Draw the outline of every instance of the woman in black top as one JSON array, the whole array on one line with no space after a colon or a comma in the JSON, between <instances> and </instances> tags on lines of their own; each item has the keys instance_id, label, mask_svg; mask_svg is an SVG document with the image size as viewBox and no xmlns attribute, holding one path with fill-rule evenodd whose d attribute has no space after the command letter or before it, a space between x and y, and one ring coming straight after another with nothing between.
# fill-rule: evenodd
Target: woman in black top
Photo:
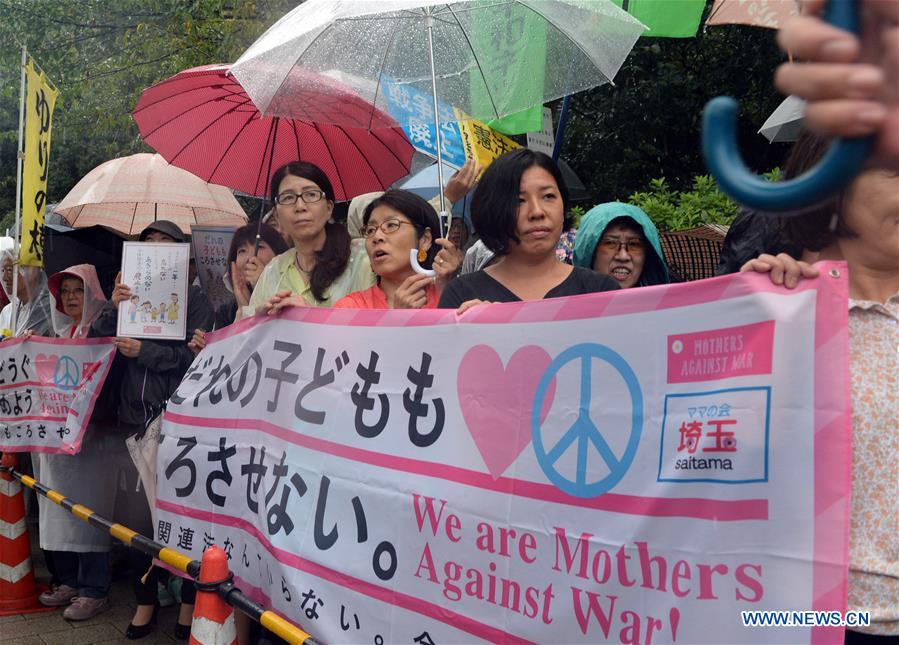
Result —
<instances>
[{"instance_id":1,"label":"woman in black top","mask_svg":"<svg viewBox=\"0 0 899 645\"><path fill-rule=\"evenodd\" d=\"M459 315L472 306L494 302L527 301L612 290L619 288L611 277L580 267L572 267L557 260L555 248L562 233L564 215L568 207L568 191L557 165L548 155L521 147L497 158L485 172L473 195L471 213L474 227L487 247L500 259L484 270L465 275L449 283L441 296L439 308L457 308Z\"/></svg>"}]
</instances>

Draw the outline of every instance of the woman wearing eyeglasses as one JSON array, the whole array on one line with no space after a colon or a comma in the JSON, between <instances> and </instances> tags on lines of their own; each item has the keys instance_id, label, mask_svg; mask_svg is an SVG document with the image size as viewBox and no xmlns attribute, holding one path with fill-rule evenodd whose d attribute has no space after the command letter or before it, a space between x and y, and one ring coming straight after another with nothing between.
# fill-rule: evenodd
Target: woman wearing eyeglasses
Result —
<instances>
[{"instance_id":1,"label":"woman wearing eyeglasses","mask_svg":"<svg viewBox=\"0 0 899 645\"><path fill-rule=\"evenodd\" d=\"M402 308L435 308L444 286L454 277L461 265L463 254L448 240L435 238L440 226L436 211L428 202L411 192L400 190L390 190L368 204L363 214L361 232L373 271L378 276L377 283L368 289L350 294L337 302L334 307L383 309ZM417 274L412 267L409 253L416 251L419 264L426 269L433 268L437 275L433 277Z\"/></svg>"},{"instance_id":2,"label":"woman wearing eyeglasses","mask_svg":"<svg viewBox=\"0 0 899 645\"><path fill-rule=\"evenodd\" d=\"M362 240L352 241L345 227L330 220L335 200L333 188L325 173L315 165L307 162L292 162L278 169L271 179L271 198L274 205L274 214L280 229L293 243L293 248L278 256L266 266L252 294L249 305L257 313L274 313L287 306L299 305L328 307L347 294L369 287L374 281Z\"/></svg>"},{"instance_id":3,"label":"woman wearing eyeglasses","mask_svg":"<svg viewBox=\"0 0 899 645\"><path fill-rule=\"evenodd\" d=\"M588 268L613 277L621 288L667 284L670 280L656 227L643 210L630 204L612 202L598 205L586 213L581 221L575 241L573 259L574 265Z\"/></svg>"}]
</instances>

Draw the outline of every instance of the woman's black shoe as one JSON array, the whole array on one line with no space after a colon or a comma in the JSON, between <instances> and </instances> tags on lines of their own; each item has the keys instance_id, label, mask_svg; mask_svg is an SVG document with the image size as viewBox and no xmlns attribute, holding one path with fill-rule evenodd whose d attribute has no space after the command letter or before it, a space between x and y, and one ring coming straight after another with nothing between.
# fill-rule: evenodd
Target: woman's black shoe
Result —
<instances>
[{"instance_id":1,"label":"woman's black shoe","mask_svg":"<svg viewBox=\"0 0 899 645\"><path fill-rule=\"evenodd\" d=\"M186 640L190 637L191 629L191 624L183 625L179 623L176 623L174 629L174 637L178 640Z\"/></svg>"},{"instance_id":2,"label":"woman's black shoe","mask_svg":"<svg viewBox=\"0 0 899 645\"><path fill-rule=\"evenodd\" d=\"M132 623L129 624L125 632L125 638L129 640L136 640L145 637L154 631L156 627L157 615L159 608L159 604L154 605L150 621L147 624L136 626Z\"/></svg>"}]
</instances>

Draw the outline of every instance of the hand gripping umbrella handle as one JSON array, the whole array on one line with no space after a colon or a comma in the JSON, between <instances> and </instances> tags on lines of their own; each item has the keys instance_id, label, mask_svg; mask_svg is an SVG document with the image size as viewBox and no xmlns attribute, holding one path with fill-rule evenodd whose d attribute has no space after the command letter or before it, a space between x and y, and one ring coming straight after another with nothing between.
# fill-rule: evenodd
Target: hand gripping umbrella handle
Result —
<instances>
[{"instance_id":1,"label":"hand gripping umbrella handle","mask_svg":"<svg viewBox=\"0 0 899 645\"><path fill-rule=\"evenodd\" d=\"M410 261L412 269L418 274L430 277L436 276L436 272L433 270L429 270L424 268L419 264L417 256L418 254L418 248L410 249Z\"/></svg>"},{"instance_id":2,"label":"hand gripping umbrella handle","mask_svg":"<svg viewBox=\"0 0 899 645\"><path fill-rule=\"evenodd\" d=\"M782 182L770 182L752 172L742 161L736 140L738 105L731 97L721 96L710 101L706 106L703 117L703 153L708 167L722 191L743 205L763 211L778 212L797 210L822 201L851 182L861 169L873 146L874 136L834 140L825 155L818 164L799 177ZM828 0L825 18L830 24L853 33L859 33L858 0Z\"/></svg>"}]
</instances>

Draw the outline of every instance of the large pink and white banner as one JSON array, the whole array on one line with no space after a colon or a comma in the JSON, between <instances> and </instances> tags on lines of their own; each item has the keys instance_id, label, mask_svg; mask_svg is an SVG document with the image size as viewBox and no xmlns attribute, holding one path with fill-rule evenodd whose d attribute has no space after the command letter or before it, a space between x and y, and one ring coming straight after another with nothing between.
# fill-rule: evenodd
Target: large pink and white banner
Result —
<instances>
[{"instance_id":1,"label":"large pink and white banner","mask_svg":"<svg viewBox=\"0 0 899 645\"><path fill-rule=\"evenodd\" d=\"M168 405L159 452L156 539L196 558L213 542L226 549L238 586L326 642L446 644L478 641L552 643L840 643L842 628L744 628L741 610L845 610L850 472L850 427L847 351L847 284L844 264L821 264L822 276L790 291L772 286L767 276L742 274L688 284L478 308L457 319L453 311L376 311L295 309L278 318L256 317L213 334Z\"/></svg>"},{"instance_id":2,"label":"large pink and white banner","mask_svg":"<svg viewBox=\"0 0 899 645\"><path fill-rule=\"evenodd\" d=\"M18 338L0 342L0 452L39 452L73 454L78 453L94 407L112 363L115 353L112 338L102 338L73 340L33 336L28 339Z\"/></svg>"}]
</instances>

